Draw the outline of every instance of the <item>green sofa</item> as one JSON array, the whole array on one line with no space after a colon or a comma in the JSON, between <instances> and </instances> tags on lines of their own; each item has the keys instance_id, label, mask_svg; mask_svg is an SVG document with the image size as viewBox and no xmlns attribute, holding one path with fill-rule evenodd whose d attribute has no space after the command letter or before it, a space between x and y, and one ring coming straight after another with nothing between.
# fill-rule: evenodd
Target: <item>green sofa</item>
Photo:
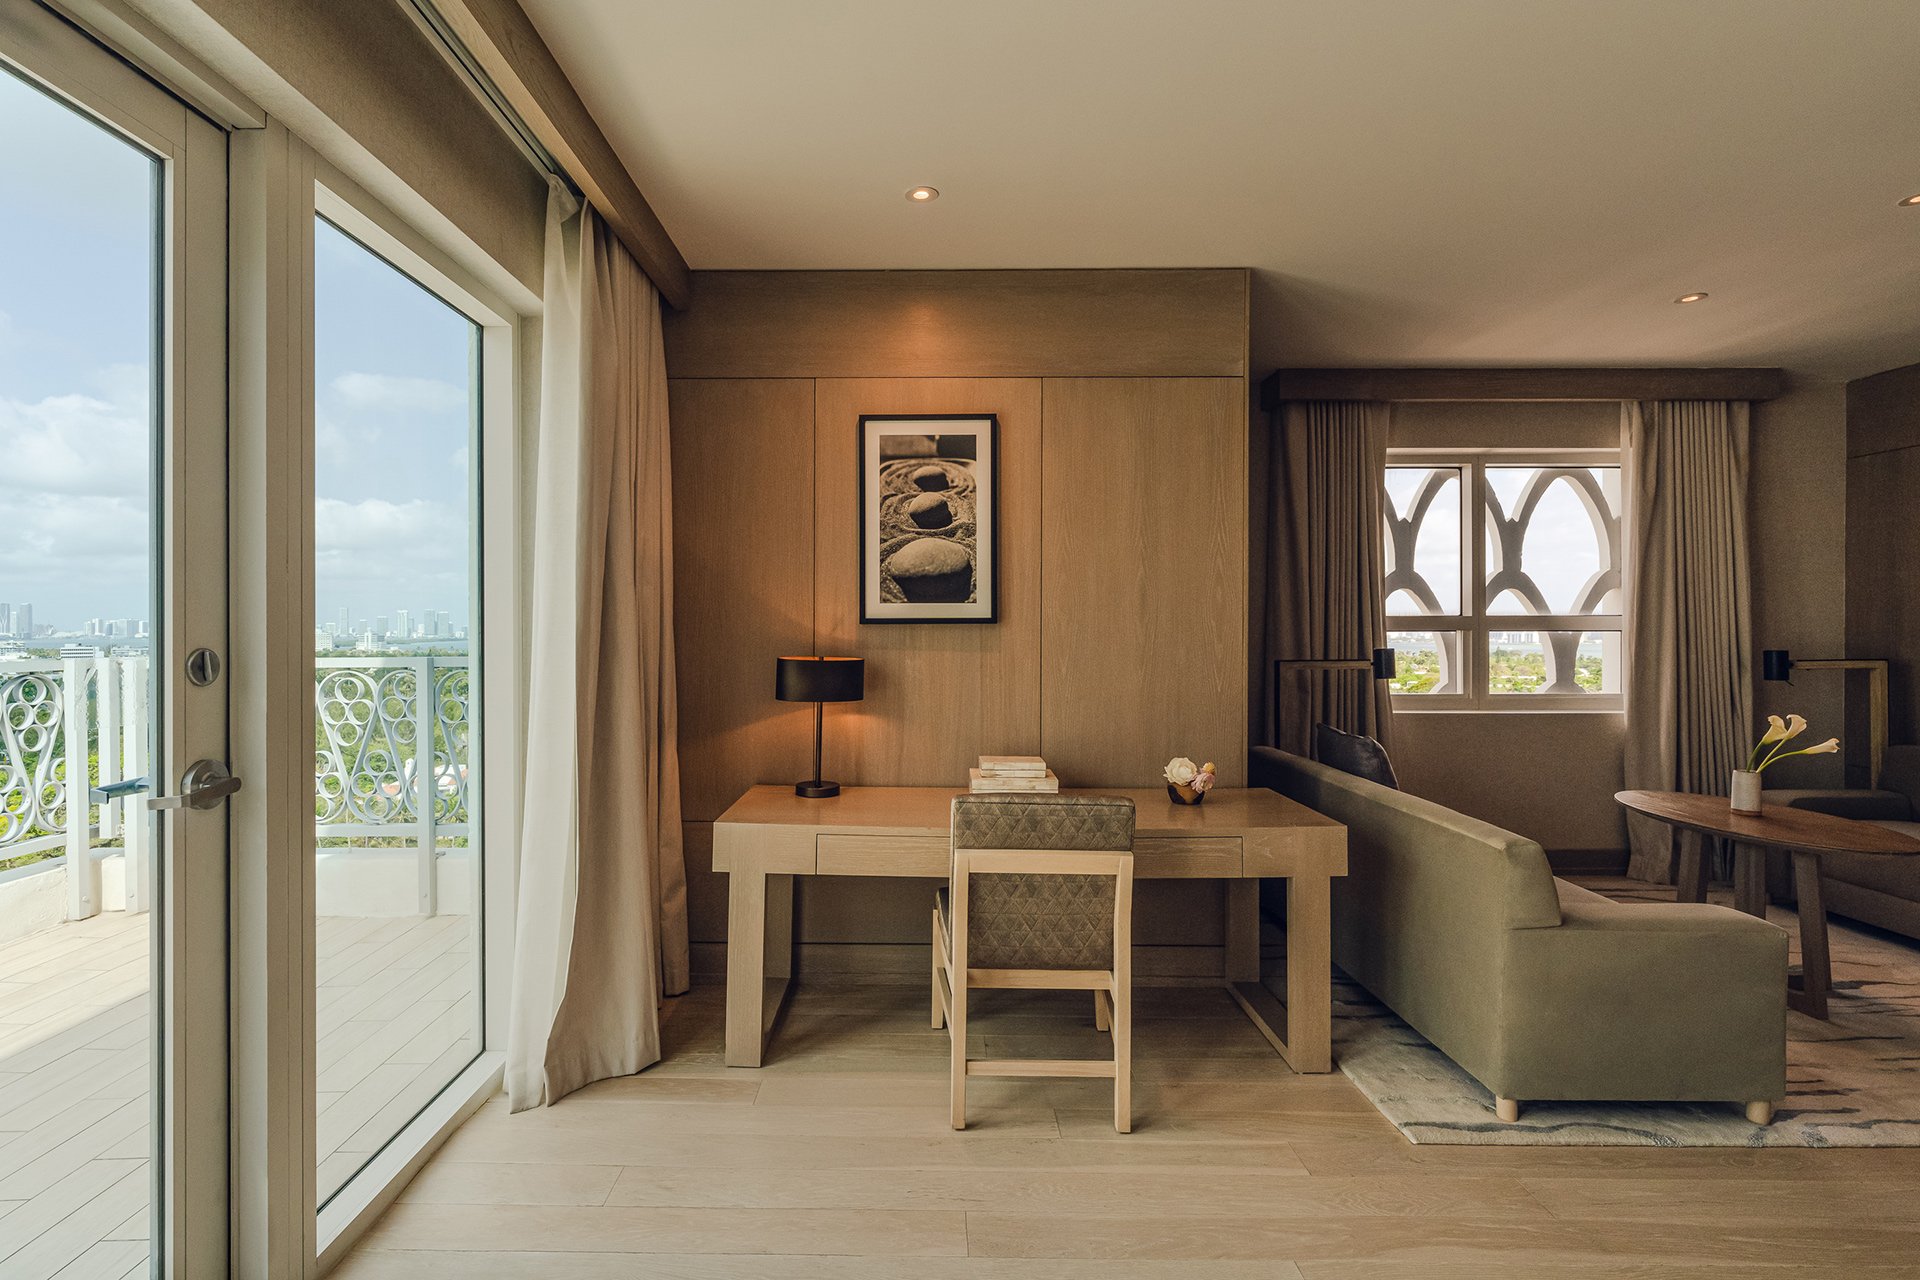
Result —
<instances>
[{"instance_id":1,"label":"green sofa","mask_svg":"<svg viewBox=\"0 0 1920 1280\"><path fill-rule=\"evenodd\" d=\"M1763 1123L1785 1093L1786 932L1723 906L1685 904L1621 904L1554 877L1539 844L1438 805L1272 748L1253 749L1253 784L1267 786L1345 824L1349 834L1349 875L1333 883L1333 958L1339 966L1492 1092L1506 1120L1527 1100L1718 1101L1747 1104L1750 1117Z\"/></svg>"},{"instance_id":2,"label":"green sofa","mask_svg":"<svg viewBox=\"0 0 1920 1280\"><path fill-rule=\"evenodd\" d=\"M1913 937L1920 938L1920 858L1830 853L1821 857L1823 897L1829 911ZM1874 822L1920 839L1920 745L1887 747L1878 790L1768 790L1764 801ZM1769 878L1786 894L1791 882L1782 876Z\"/></svg>"}]
</instances>

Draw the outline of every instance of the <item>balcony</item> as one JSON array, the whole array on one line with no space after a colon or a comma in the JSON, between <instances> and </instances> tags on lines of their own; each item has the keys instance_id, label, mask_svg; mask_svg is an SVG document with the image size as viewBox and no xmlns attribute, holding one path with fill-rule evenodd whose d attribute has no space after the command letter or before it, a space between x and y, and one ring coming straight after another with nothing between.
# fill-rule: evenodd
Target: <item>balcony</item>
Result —
<instances>
[{"instance_id":1,"label":"balcony","mask_svg":"<svg viewBox=\"0 0 1920 1280\"><path fill-rule=\"evenodd\" d=\"M0 1275L145 1274L150 1190L150 927L154 880L142 795L79 804L71 778L93 788L148 776L148 658L91 656L0 661L0 867L0 1010ZM323 1200L479 1050L467 804L472 787L466 658L357 656L316 660L316 904L319 1185Z\"/></svg>"}]
</instances>

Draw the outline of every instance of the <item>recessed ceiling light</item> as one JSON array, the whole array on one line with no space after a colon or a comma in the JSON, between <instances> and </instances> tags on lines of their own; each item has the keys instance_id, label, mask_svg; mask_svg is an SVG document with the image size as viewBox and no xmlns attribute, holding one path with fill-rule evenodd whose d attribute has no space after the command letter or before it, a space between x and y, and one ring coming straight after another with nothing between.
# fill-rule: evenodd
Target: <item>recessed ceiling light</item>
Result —
<instances>
[{"instance_id":1,"label":"recessed ceiling light","mask_svg":"<svg viewBox=\"0 0 1920 1280\"><path fill-rule=\"evenodd\" d=\"M1907 207L1920 206L1920 194L1916 194L1908 197L1898 202L1899 207Z\"/></svg>"},{"instance_id":2,"label":"recessed ceiling light","mask_svg":"<svg viewBox=\"0 0 1920 1280\"><path fill-rule=\"evenodd\" d=\"M918 186L909 190L906 194L906 198L917 203L926 203L937 199L940 194L938 190L930 186Z\"/></svg>"},{"instance_id":3,"label":"recessed ceiling light","mask_svg":"<svg viewBox=\"0 0 1920 1280\"><path fill-rule=\"evenodd\" d=\"M1709 295L1704 292L1692 292L1677 297L1674 301L1678 304L1690 304L1705 300Z\"/></svg>"}]
</instances>

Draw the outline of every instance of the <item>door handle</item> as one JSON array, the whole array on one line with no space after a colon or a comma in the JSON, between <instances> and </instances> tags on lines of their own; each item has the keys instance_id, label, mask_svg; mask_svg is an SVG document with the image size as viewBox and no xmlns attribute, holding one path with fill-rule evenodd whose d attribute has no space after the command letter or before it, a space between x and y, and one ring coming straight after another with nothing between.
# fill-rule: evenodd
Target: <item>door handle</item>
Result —
<instances>
[{"instance_id":1,"label":"door handle","mask_svg":"<svg viewBox=\"0 0 1920 1280\"><path fill-rule=\"evenodd\" d=\"M179 795L157 796L149 799L147 807L151 812L180 809L207 810L215 808L226 798L241 789L242 780L233 775L222 761L203 759L190 764L181 779Z\"/></svg>"},{"instance_id":2,"label":"door handle","mask_svg":"<svg viewBox=\"0 0 1920 1280\"><path fill-rule=\"evenodd\" d=\"M149 790L149 779L141 777L90 787L89 792L90 801L94 803L105 803L131 796Z\"/></svg>"}]
</instances>

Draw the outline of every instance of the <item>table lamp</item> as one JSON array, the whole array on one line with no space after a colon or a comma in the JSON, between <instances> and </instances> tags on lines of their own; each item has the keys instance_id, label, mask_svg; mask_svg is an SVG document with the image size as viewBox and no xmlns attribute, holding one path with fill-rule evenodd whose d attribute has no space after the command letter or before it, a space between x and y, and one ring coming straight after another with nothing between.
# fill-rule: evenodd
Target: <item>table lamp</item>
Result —
<instances>
[{"instance_id":1,"label":"table lamp","mask_svg":"<svg viewBox=\"0 0 1920 1280\"><path fill-rule=\"evenodd\" d=\"M777 658L775 699L787 702L814 702L815 708L814 777L795 785L795 795L808 798L824 798L839 795L840 783L822 779L822 741L824 704L828 702L849 702L862 700L864 693L864 659L840 656L783 656Z\"/></svg>"}]
</instances>

